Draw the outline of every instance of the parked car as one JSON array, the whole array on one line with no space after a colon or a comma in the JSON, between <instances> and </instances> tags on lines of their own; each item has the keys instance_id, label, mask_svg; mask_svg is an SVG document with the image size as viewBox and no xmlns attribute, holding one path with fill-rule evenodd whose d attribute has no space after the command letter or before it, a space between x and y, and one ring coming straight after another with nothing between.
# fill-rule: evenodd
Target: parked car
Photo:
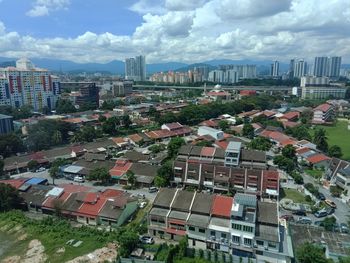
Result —
<instances>
[{"instance_id":1,"label":"parked car","mask_svg":"<svg viewBox=\"0 0 350 263\"><path fill-rule=\"evenodd\" d=\"M341 233L349 233L350 232L349 229L348 225L344 223L341 223L340 225L340 229Z\"/></svg>"},{"instance_id":2,"label":"parked car","mask_svg":"<svg viewBox=\"0 0 350 263\"><path fill-rule=\"evenodd\" d=\"M79 176L75 176L74 178L74 182L83 183L85 181L83 177Z\"/></svg>"},{"instance_id":3,"label":"parked car","mask_svg":"<svg viewBox=\"0 0 350 263\"><path fill-rule=\"evenodd\" d=\"M146 244L153 244L154 242L154 241L153 237L147 236L141 236L139 239L141 243Z\"/></svg>"},{"instance_id":4,"label":"parked car","mask_svg":"<svg viewBox=\"0 0 350 263\"><path fill-rule=\"evenodd\" d=\"M334 213L335 211L335 209L331 207L328 207L326 210L327 214L330 215Z\"/></svg>"},{"instance_id":5,"label":"parked car","mask_svg":"<svg viewBox=\"0 0 350 263\"><path fill-rule=\"evenodd\" d=\"M306 217L299 217L297 221L297 223L302 224L311 224L312 222L312 220L310 218Z\"/></svg>"},{"instance_id":6,"label":"parked car","mask_svg":"<svg viewBox=\"0 0 350 263\"><path fill-rule=\"evenodd\" d=\"M154 193L158 191L158 188L156 187L150 187L149 189L149 193Z\"/></svg>"},{"instance_id":7,"label":"parked car","mask_svg":"<svg viewBox=\"0 0 350 263\"><path fill-rule=\"evenodd\" d=\"M144 208L147 204L147 202L142 202L139 204L139 208Z\"/></svg>"},{"instance_id":8,"label":"parked car","mask_svg":"<svg viewBox=\"0 0 350 263\"><path fill-rule=\"evenodd\" d=\"M319 226L323 226L323 221L322 220L320 221L316 221L315 220L314 225Z\"/></svg>"},{"instance_id":9,"label":"parked car","mask_svg":"<svg viewBox=\"0 0 350 263\"><path fill-rule=\"evenodd\" d=\"M284 219L285 219L285 220L290 222L294 222L294 218L293 215L283 215L279 218Z\"/></svg>"},{"instance_id":10,"label":"parked car","mask_svg":"<svg viewBox=\"0 0 350 263\"><path fill-rule=\"evenodd\" d=\"M314 216L318 218L325 217L328 215L327 211L323 209L321 210L320 210L314 213Z\"/></svg>"},{"instance_id":11,"label":"parked car","mask_svg":"<svg viewBox=\"0 0 350 263\"><path fill-rule=\"evenodd\" d=\"M43 167L38 168L35 172L36 172L36 173L45 171L47 169Z\"/></svg>"},{"instance_id":12,"label":"parked car","mask_svg":"<svg viewBox=\"0 0 350 263\"><path fill-rule=\"evenodd\" d=\"M324 195L324 194L319 192L318 195L318 199L322 201L326 200L325 196Z\"/></svg>"},{"instance_id":13,"label":"parked car","mask_svg":"<svg viewBox=\"0 0 350 263\"><path fill-rule=\"evenodd\" d=\"M326 204L333 208L337 208L337 205L332 201L328 199L326 199L325 202Z\"/></svg>"},{"instance_id":14,"label":"parked car","mask_svg":"<svg viewBox=\"0 0 350 263\"><path fill-rule=\"evenodd\" d=\"M297 210L292 213L295 215L302 216L306 216L306 212L303 210Z\"/></svg>"}]
</instances>

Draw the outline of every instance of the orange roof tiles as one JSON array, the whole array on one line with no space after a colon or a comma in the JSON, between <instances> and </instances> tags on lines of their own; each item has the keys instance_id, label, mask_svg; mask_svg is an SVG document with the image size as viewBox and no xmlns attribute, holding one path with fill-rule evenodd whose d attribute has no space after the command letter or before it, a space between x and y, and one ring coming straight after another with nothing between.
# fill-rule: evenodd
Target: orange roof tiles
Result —
<instances>
[{"instance_id":1,"label":"orange roof tiles","mask_svg":"<svg viewBox=\"0 0 350 263\"><path fill-rule=\"evenodd\" d=\"M201 156L206 156L210 157L214 155L215 151L215 147L203 147L201 150Z\"/></svg>"},{"instance_id":2,"label":"orange roof tiles","mask_svg":"<svg viewBox=\"0 0 350 263\"><path fill-rule=\"evenodd\" d=\"M327 112L332 106L332 105L325 103L323 104L322 104L316 107L314 110L315 111L319 110L323 112Z\"/></svg>"},{"instance_id":3,"label":"orange roof tiles","mask_svg":"<svg viewBox=\"0 0 350 263\"><path fill-rule=\"evenodd\" d=\"M327 156L323 154L315 154L317 155L313 155L307 158L307 161L313 164L319 163L319 162L327 160L328 160L332 159Z\"/></svg>"},{"instance_id":4,"label":"orange roof tiles","mask_svg":"<svg viewBox=\"0 0 350 263\"><path fill-rule=\"evenodd\" d=\"M212 215L215 216L224 217L229 218L231 214L231 210L233 202L233 198L231 197L216 195L214 198L211 211Z\"/></svg>"},{"instance_id":5,"label":"orange roof tiles","mask_svg":"<svg viewBox=\"0 0 350 263\"><path fill-rule=\"evenodd\" d=\"M289 120L291 120L299 118L300 114L299 112L291 111L293 112L289 112L283 115L281 118Z\"/></svg>"}]
</instances>

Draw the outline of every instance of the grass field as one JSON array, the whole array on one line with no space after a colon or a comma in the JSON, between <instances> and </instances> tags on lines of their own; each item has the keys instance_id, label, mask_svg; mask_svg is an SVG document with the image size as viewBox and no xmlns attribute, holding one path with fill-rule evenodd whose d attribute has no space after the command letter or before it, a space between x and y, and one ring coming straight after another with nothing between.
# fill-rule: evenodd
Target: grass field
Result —
<instances>
[{"instance_id":1,"label":"grass field","mask_svg":"<svg viewBox=\"0 0 350 263\"><path fill-rule=\"evenodd\" d=\"M318 170L309 169L305 170L305 172L306 173L316 179L319 179L323 176L324 172L325 171Z\"/></svg>"},{"instance_id":2,"label":"grass field","mask_svg":"<svg viewBox=\"0 0 350 263\"><path fill-rule=\"evenodd\" d=\"M308 202L305 199L305 195L299 192L295 189L280 188L280 196L281 200L283 198L291 199L294 203L300 203L309 204L313 204Z\"/></svg>"},{"instance_id":3,"label":"grass field","mask_svg":"<svg viewBox=\"0 0 350 263\"><path fill-rule=\"evenodd\" d=\"M350 160L350 130L347 129L348 123L347 121L337 121L337 123L333 126L319 126L325 129L327 134L329 146L336 145L337 145L342 148L343 155L342 159Z\"/></svg>"}]
</instances>

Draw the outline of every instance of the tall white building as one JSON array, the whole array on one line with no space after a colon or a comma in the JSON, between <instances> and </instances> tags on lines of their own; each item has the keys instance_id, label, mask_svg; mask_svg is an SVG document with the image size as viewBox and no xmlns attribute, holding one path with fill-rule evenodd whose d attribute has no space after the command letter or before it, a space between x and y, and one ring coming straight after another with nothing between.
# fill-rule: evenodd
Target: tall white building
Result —
<instances>
[{"instance_id":1,"label":"tall white building","mask_svg":"<svg viewBox=\"0 0 350 263\"><path fill-rule=\"evenodd\" d=\"M314 64L313 68L314 66L313 74L314 76L319 77L328 76L329 64L329 58L327 57L315 57Z\"/></svg>"},{"instance_id":2,"label":"tall white building","mask_svg":"<svg viewBox=\"0 0 350 263\"><path fill-rule=\"evenodd\" d=\"M146 80L146 61L145 56L139 55L141 56L137 56L134 58L127 58L125 61L125 78L129 80L142 81Z\"/></svg>"},{"instance_id":3,"label":"tall white building","mask_svg":"<svg viewBox=\"0 0 350 263\"><path fill-rule=\"evenodd\" d=\"M278 77L279 75L279 63L278 61L274 61L271 65L271 76L274 77Z\"/></svg>"},{"instance_id":4,"label":"tall white building","mask_svg":"<svg viewBox=\"0 0 350 263\"><path fill-rule=\"evenodd\" d=\"M331 78L339 78L340 74L341 60L343 59L340 57L332 57L330 58L329 67L329 75L327 75Z\"/></svg>"},{"instance_id":5,"label":"tall white building","mask_svg":"<svg viewBox=\"0 0 350 263\"><path fill-rule=\"evenodd\" d=\"M298 60L300 61L294 62L294 77L296 78L300 78L306 75L307 73L307 62L303 60Z\"/></svg>"},{"instance_id":6,"label":"tall white building","mask_svg":"<svg viewBox=\"0 0 350 263\"><path fill-rule=\"evenodd\" d=\"M238 79L253 79L257 77L257 74L256 65L220 65L219 68L219 70L223 70L225 71L229 70L233 70L237 72Z\"/></svg>"},{"instance_id":7,"label":"tall white building","mask_svg":"<svg viewBox=\"0 0 350 263\"><path fill-rule=\"evenodd\" d=\"M47 106L50 109L54 109L60 92L60 83L57 77L51 76L49 70L37 68L27 59L21 59L16 62L16 67L0 68L0 105L8 105L16 108L26 105L31 106L34 111L38 111Z\"/></svg>"}]
</instances>

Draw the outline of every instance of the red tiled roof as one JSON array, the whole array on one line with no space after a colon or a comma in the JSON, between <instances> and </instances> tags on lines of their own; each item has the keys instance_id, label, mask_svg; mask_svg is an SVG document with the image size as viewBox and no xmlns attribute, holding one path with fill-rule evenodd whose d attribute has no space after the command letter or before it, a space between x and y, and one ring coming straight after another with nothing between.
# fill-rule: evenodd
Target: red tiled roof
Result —
<instances>
[{"instance_id":1,"label":"red tiled roof","mask_svg":"<svg viewBox=\"0 0 350 263\"><path fill-rule=\"evenodd\" d=\"M208 92L207 95L210 96L229 96L230 94L230 93L223 91L215 92L217 91L210 91L212 92Z\"/></svg>"},{"instance_id":2,"label":"red tiled roof","mask_svg":"<svg viewBox=\"0 0 350 263\"><path fill-rule=\"evenodd\" d=\"M123 137L116 137L112 138L113 142L117 144L122 144L127 143L124 139Z\"/></svg>"},{"instance_id":3,"label":"red tiled roof","mask_svg":"<svg viewBox=\"0 0 350 263\"><path fill-rule=\"evenodd\" d=\"M316 107L314 110L315 111L319 110L323 112L327 112L332 106L332 105L325 103L323 104L322 104Z\"/></svg>"},{"instance_id":4,"label":"red tiled roof","mask_svg":"<svg viewBox=\"0 0 350 263\"><path fill-rule=\"evenodd\" d=\"M215 152L215 147L203 147L201 151L201 156L213 156Z\"/></svg>"},{"instance_id":5,"label":"red tiled roof","mask_svg":"<svg viewBox=\"0 0 350 263\"><path fill-rule=\"evenodd\" d=\"M317 155L313 155L307 158L307 161L313 164L319 163L319 162L327 160L328 160L332 159L327 156L323 154L315 154Z\"/></svg>"},{"instance_id":6,"label":"red tiled roof","mask_svg":"<svg viewBox=\"0 0 350 263\"><path fill-rule=\"evenodd\" d=\"M179 129L183 127L180 123L176 122L172 122L174 123L169 123L163 124L169 128L169 130Z\"/></svg>"},{"instance_id":7,"label":"red tiled roof","mask_svg":"<svg viewBox=\"0 0 350 263\"><path fill-rule=\"evenodd\" d=\"M215 145L216 145L220 148L226 150L227 146L228 146L229 142L225 140L217 140L216 142L215 140Z\"/></svg>"},{"instance_id":8,"label":"red tiled roof","mask_svg":"<svg viewBox=\"0 0 350 263\"><path fill-rule=\"evenodd\" d=\"M198 125L203 126L214 127L218 127L218 123L216 121L212 120L206 120L202 122Z\"/></svg>"},{"instance_id":9,"label":"red tiled roof","mask_svg":"<svg viewBox=\"0 0 350 263\"><path fill-rule=\"evenodd\" d=\"M100 194L103 196L107 198L110 198L122 196L124 193L124 192L120 190L111 189L107 189L105 190Z\"/></svg>"},{"instance_id":10,"label":"red tiled roof","mask_svg":"<svg viewBox=\"0 0 350 263\"><path fill-rule=\"evenodd\" d=\"M290 145L294 145L298 142L296 140L292 138L288 138L288 139L280 141L280 144L283 146Z\"/></svg>"},{"instance_id":11,"label":"red tiled roof","mask_svg":"<svg viewBox=\"0 0 350 263\"><path fill-rule=\"evenodd\" d=\"M93 216L97 216L105 204L107 200L107 199L103 197L98 197L95 203L84 203L77 211L78 215L79 213Z\"/></svg>"},{"instance_id":12,"label":"red tiled roof","mask_svg":"<svg viewBox=\"0 0 350 263\"><path fill-rule=\"evenodd\" d=\"M132 163L125 160L117 160L115 166L111 169L109 170L109 174L112 176L119 177L126 173L131 167L132 165Z\"/></svg>"},{"instance_id":13,"label":"red tiled roof","mask_svg":"<svg viewBox=\"0 0 350 263\"><path fill-rule=\"evenodd\" d=\"M84 121L80 118L72 118L68 119L65 119L62 121L75 124L81 123Z\"/></svg>"},{"instance_id":14,"label":"red tiled roof","mask_svg":"<svg viewBox=\"0 0 350 263\"><path fill-rule=\"evenodd\" d=\"M256 91L254 90L241 90L240 93L241 96L245 96L256 95Z\"/></svg>"},{"instance_id":15,"label":"red tiled roof","mask_svg":"<svg viewBox=\"0 0 350 263\"><path fill-rule=\"evenodd\" d=\"M17 189L23 185L28 179L26 178L22 178L20 179L16 179L4 180L0 180L0 183L4 183L5 184L10 185L15 188Z\"/></svg>"},{"instance_id":16,"label":"red tiled roof","mask_svg":"<svg viewBox=\"0 0 350 263\"><path fill-rule=\"evenodd\" d=\"M129 135L128 138L132 140L132 141L136 143L139 142L143 139L139 134L131 134L133 135Z\"/></svg>"},{"instance_id":17,"label":"red tiled roof","mask_svg":"<svg viewBox=\"0 0 350 263\"><path fill-rule=\"evenodd\" d=\"M233 202L233 198L231 197L216 195L213 202L211 211L212 215L217 216L223 217L227 217L229 218L231 214L231 210Z\"/></svg>"},{"instance_id":18,"label":"red tiled roof","mask_svg":"<svg viewBox=\"0 0 350 263\"><path fill-rule=\"evenodd\" d=\"M299 155L310 151L310 149L306 147L302 147L304 148L300 148L296 150L296 153L299 154Z\"/></svg>"},{"instance_id":19,"label":"red tiled roof","mask_svg":"<svg viewBox=\"0 0 350 263\"><path fill-rule=\"evenodd\" d=\"M283 115L281 118L289 120L293 120L294 119L299 118L300 114L299 112L291 111L293 112L289 112Z\"/></svg>"},{"instance_id":20,"label":"red tiled roof","mask_svg":"<svg viewBox=\"0 0 350 263\"><path fill-rule=\"evenodd\" d=\"M266 116L267 117L271 117L275 115L277 113L275 112L266 110L261 113L261 114Z\"/></svg>"},{"instance_id":21,"label":"red tiled roof","mask_svg":"<svg viewBox=\"0 0 350 263\"><path fill-rule=\"evenodd\" d=\"M296 122L290 121L282 121L282 126L283 124L284 128L288 128L288 127L292 128L300 125L301 124Z\"/></svg>"},{"instance_id":22,"label":"red tiled roof","mask_svg":"<svg viewBox=\"0 0 350 263\"><path fill-rule=\"evenodd\" d=\"M98 194L93 192L90 192L86 194L84 200L85 203L94 203L96 202L98 198Z\"/></svg>"}]
</instances>

